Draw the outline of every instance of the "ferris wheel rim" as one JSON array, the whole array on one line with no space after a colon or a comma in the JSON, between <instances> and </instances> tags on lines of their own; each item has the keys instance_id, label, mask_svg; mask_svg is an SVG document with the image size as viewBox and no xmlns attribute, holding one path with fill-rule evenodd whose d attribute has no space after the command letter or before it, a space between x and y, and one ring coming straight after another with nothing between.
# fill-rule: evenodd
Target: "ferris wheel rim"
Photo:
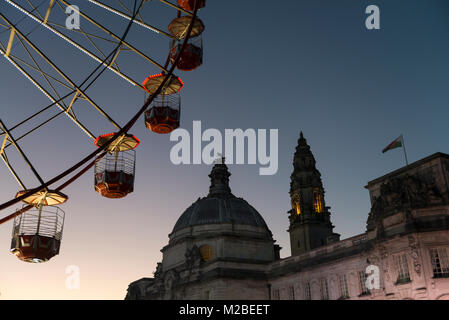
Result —
<instances>
[{"instance_id":1,"label":"ferris wheel rim","mask_svg":"<svg viewBox=\"0 0 449 320\"><path fill-rule=\"evenodd\" d=\"M122 135L127 133L132 128L148 107L156 96L160 93L168 80L175 70L180 59L182 53L185 49L190 38L194 25L195 19L197 18L198 6L200 0L195 0L194 7L191 18L191 22L187 31L180 51L168 72L167 76L161 83L158 89L154 94L149 96L145 103L120 131L116 133L114 137L109 140L103 145L88 155L71 167L60 174L37 187L29 190L27 193L8 201L0 204L0 211L1 211L17 203L39 191L48 187L61 180L72 173L97 156L104 156L106 148ZM16 212L0 220L0 225L12 219L19 214L24 212L25 208L23 208L20 213ZM78 176L73 181L67 180L71 183L77 180L81 176L87 172L87 168L93 166L91 165L95 160L80 172L84 172ZM133 19L131 19L125 32L123 37L125 38L133 23ZM67 182L56 189L59 190L67 186ZM119 48L122 42L121 40L117 48L110 55ZM103 64L102 62L95 70L99 69ZM141 6L145 1L146 0L141 0ZM105 67L102 71L103 73L106 69ZM29 210L33 206L28 206ZM93 71L92 75L96 73ZM105 61L110 57L108 56Z\"/></svg>"}]
</instances>

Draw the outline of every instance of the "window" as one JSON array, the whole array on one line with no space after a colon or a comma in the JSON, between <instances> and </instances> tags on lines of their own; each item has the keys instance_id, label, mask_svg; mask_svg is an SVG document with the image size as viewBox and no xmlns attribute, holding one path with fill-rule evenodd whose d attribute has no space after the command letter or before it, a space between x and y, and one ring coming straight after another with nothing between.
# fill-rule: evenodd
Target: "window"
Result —
<instances>
[{"instance_id":1,"label":"window","mask_svg":"<svg viewBox=\"0 0 449 320\"><path fill-rule=\"evenodd\" d=\"M300 195L298 194L294 194L292 198L292 207L296 214L299 215L301 214L301 208L300 199Z\"/></svg>"},{"instance_id":2,"label":"window","mask_svg":"<svg viewBox=\"0 0 449 320\"><path fill-rule=\"evenodd\" d=\"M301 214L301 207L299 202L300 201L296 202L296 214L299 215Z\"/></svg>"},{"instance_id":3,"label":"window","mask_svg":"<svg viewBox=\"0 0 449 320\"><path fill-rule=\"evenodd\" d=\"M403 254L395 256L396 268L397 268L398 276L396 284L398 284L407 283L411 281L410 279L410 275L408 265L407 258L406 254Z\"/></svg>"},{"instance_id":4,"label":"window","mask_svg":"<svg viewBox=\"0 0 449 320\"><path fill-rule=\"evenodd\" d=\"M209 245L202 245L199 250L200 250L200 254L203 260L203 261L208 262L212 259L213 255L213 250L211 246Z\"/></svg>"},{"instance_id":5,"label":"window","mask_svg":"<svg viewBox=\"0 0 449 320\"><path fill-rule=\"evenodd\" d=\"M280 293L279 289L277 289L273 291L273 300L280 300Z\"/></svg>"},{"instance_id":6,"label":"window","mask_svg":"<svg viewBox=\"0 0 449 320\"><path fill-rule=\"evenodd\" d=\"M320 213L324 212L323 211L323 198L321 193L319 189L317 188L315 188L313 193L314 195L314 206L315 212Z\"/></svg>"},{"instance_id":7,"label":"window","mask_svg":"<svg viewBox=\"0 0 449 320\"><path fill-rule=\"evenodd\" d=\"M324 300L329 300L329 293L328 288L327 279L321 279L320 284L320 289L321 299Z\"/></svg>"},{"instance_id":8,"label":"window","mask_svg":"<svg viewBox=\"0 0 449 320\"><path fill-rule=\"evenodd\" d=\"M448 278L449 276L449 263L447 249L445 248L432 248L434 249L430 249L430 253L431 261L433 272L433 277L436 278Z\"/></svg>"},{"instance_id":9,"label":"window","mask_svg":"<svg viewBox=\"0 0 449 320\"><path fill-rule=\"evenodd\" d=\"M339 276L339 283L340 299L345 299L349 298L349 292L348 287L347 278L346 274Z\"/></svg>"},{"instance_id":10,"label":"window","mask_svg":"<svg viewBox=\"0 0 449 320\"><path fill-rule=\"evenodd\" d=\"M359 271L358 274L359 280L359 284L361 293L359 296L369 295L370 293L367 287L366 286L367 274L364 272L366 271Z\"/></svg>"},{"instance_id":11,"label":"window","mask_svg":"<svg viewBox=\"0 0 449 320\"><path fill-rule=\"evenodd\" d=\"M293 285L289 287L289 300L295 300L295 292L294 287Z\"/></svg>"},{"instance_id":12,"label":"window","mask_svg":"<svg viewBox=\"0 0 449 320\"><path fill-rule=\"evenodd\" d=\"M306 284L305 282L304 289L304 300L311 300L311 289L310 284L308 281Z\"/></svg>"}]
</instances>

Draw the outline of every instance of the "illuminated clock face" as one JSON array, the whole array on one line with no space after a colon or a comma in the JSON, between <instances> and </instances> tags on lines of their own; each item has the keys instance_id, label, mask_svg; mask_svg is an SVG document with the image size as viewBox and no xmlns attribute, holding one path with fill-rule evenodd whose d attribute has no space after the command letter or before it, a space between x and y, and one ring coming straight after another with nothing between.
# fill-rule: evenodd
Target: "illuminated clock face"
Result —
<instances>
[{"instance_id":1,"label":"illuminated clock face","mask_svg":"<svg viewBox=\"0 0 449 320\"><path fill-rule=\"evenodd\" d=\"M200 248L200 253L203 260L203 261L208 262L213 258L213 250L211 246L209 245L202 245Z\"/></svg>"}]
</instances>

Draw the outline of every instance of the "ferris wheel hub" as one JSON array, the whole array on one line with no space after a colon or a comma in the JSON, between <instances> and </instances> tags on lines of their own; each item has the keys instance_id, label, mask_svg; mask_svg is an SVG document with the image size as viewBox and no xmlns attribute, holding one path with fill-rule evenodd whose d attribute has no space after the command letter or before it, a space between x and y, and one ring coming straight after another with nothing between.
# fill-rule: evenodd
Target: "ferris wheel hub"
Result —
<instances>
[{"instance_id":1,"label":"ferris wheel hub","mask_svg":"<svg viewBox=\"0 0 449 320\"><path fill-rule=\"evenodd\" d=\"M68 200L68 196L61 192L53 190L41 190L29 196L22 200L25 203L29 205L38 206L42 205L43 206L53 206L60 205L64 203ZM30 191L28 190L21 190L16 195L16 199Z\"/></svg>"},{"instance_id":2,"label":"ferris wheel hub","mask_svg":"<svg viewBox=\"0 0 449 320\"><path fill-rule=\"evenodd\" d=\"M134 136L130 134L124 134L119 137L105 149L110 153L126 151L132 150L136 148L140 144L140 140ZM108 133L110 134L105 134L98 137L94 142L97 147L101 147L113 138L115 137L116 133Z\"/></svg>"}]
</instances>

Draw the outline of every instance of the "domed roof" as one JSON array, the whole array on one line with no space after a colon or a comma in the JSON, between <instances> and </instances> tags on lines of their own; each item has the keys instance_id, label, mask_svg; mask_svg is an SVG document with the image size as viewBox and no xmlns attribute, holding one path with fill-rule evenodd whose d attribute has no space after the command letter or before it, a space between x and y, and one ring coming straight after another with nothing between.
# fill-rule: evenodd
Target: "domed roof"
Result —
<instances>
[{"instance_id":1,"label":"domed roof","mask_svg":"<svg viewBox=\"0 0 449 320\"><path fill-rule=\"evenodd\" d=\"M173 232L189 226L206 224L229 223L248 225L267 228L267 226L261 215L250 205L243 199L234 197L232 198L223 199L214 197L207 197L198 200L185 211L178 220L174 227Z\"/></svg>"},{"instance_id":2,"label":"domed roof","mask_svg":"<svg viewBox=\"0 0 449 320\"><path fill-rule=\"evenodd\" d=\"M230 174L227 167L224 163L216 163L210 175L211 181L210 191L208 196L204 198L200 198L185 211L178 220L174 227L173 232L175 232L186 227L198 225L211 224L230 223L260 227L268 229L267 225L261 215L244 199L235 197L231 192L229 185L229 178Z\"/></svg>"}]
</instances>

